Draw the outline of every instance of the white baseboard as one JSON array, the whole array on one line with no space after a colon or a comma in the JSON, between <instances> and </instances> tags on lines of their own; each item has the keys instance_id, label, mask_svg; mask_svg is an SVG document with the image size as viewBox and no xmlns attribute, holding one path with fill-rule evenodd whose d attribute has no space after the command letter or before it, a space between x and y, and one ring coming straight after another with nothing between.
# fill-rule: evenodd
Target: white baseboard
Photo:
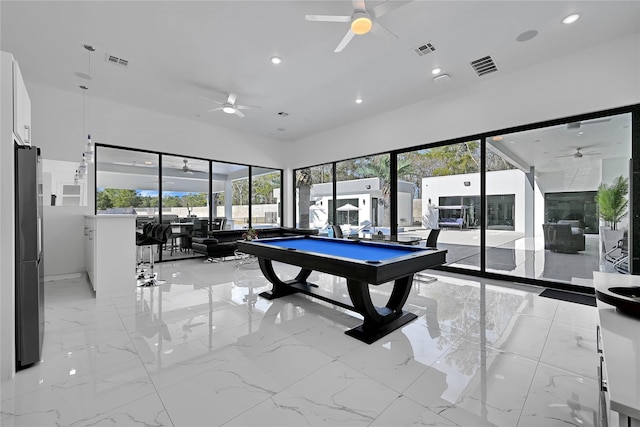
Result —
<instances>
[{"instance_id":1,"label":"white baseboard","mask_svg":"<svg viewBox=\"0 0 640 427\"><path fill-rule=\"evenodd\" d=\"M72 274L55 275L49 276L45 276L44 279L45 282L62 280L78 278L82 277L85 273L70 273Z\"/></svg>"}]
</instances>

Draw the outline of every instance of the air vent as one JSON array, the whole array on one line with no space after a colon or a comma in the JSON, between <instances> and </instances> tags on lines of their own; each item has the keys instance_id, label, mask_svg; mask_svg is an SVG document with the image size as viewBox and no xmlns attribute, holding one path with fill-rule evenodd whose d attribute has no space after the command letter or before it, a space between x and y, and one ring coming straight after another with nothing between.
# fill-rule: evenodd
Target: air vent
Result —
<instances>
[{"instance_id":1,"label":"air vent","mask_svg":"<svg viewBox=\"0 0 640 427\"><path fill-rule=\"evenodd\" d=\"M128 67L128 60L123 59L109 54L107 54L106 57L106 62L110 63L124 67Z\"/></svg>"},{"instance_id":2,"label":"air vent","mask_svg":"<svg viewBox=\"0 0 640 427\"><path fill-rule=\"evenodd\" d=\"M493 59L489 55L484 57L470 62L470 64L478 76L482 76L493 72L498 71L498 69Z\"/></svg>"},{"instance_id":3,"label":"air vent","mask_svg":"<svg viewBox=\"0 0 640 427\"><path fill-rule=\"evenodd\" d=\"M414 51L420 56L424 56L436 50L435 46L430 42L429 42L425 44L414 48Z\"/></svg>"}]
</instances>

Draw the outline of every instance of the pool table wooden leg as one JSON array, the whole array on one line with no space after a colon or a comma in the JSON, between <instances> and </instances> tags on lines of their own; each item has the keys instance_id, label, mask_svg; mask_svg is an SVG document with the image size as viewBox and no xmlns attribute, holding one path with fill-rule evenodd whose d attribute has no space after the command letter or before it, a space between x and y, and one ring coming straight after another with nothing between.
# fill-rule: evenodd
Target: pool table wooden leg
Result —
<instances>
[{"instance_id":1,"label":"pool table wooden leg","mask_svg":"<svg viewBox=\"0 0 640 427\"><path fill-rule=\"evenodd\" d=\"M272 290L260 293L259 295L269 300L278 298L298 292L299 290L288 285L290 284L297 283L305 283L312 272L312 270L302 268L296 277L290 281L283 281L278 277L273 268L272 261L268 259L259 258L259 264L263 274L273 285Z\"/></svg>"},{"instance_id":2,"label":"pool table wooden leg","mask_svg":"<svg viewBox=\"0 0 640 427\"><path fill-rule=\"evenodd\" d=\"M371 300L371 296L369 290L369 285L366 283L348 279L347 284L350 297L353 304L356 309L364 318L363 324L353 329L346 331L346 334L370 344L385 335L417 318L415 314L407 312L403 312L402 308L406 301L410 292L413 279L413 274L395 281L393 289L389 299L385 307L376 307Z\"/></svg>"}]
</instances>

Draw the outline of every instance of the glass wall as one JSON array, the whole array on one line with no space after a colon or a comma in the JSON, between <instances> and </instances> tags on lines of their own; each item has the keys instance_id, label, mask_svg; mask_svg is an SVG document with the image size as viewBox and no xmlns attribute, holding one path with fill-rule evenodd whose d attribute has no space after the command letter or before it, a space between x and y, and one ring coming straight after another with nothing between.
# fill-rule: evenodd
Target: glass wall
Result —
<instances>
[{"instance_id":1,"label":"glass wall","mask_svg":"<svg viewBox=\"0 0 640 427\"><path fill-rule=\"evenodd\" d=\"M424 148L413 151L402 152L397 155L398 183L397 209L399 222L398 234L409 234L426 239L433 229L439 229L437 240L438 246L447 250L447 264L467 269L480 269L480 219L482 214L480 198L480 142L475 140L432 148ZM411 212L410 220L405 221L410 226L403 226L403 217L402 212Z\"/></svg>"},{"instance_id":2,"label":"glass wall","mask_svg":"<svg viewBox=\"0 0 640 427\"><path fill-rule=\"evenodd\" d=\"M172 232L170 240L164 248L163 259L169 258L173 259L194 256L191 247L191 237L206 237L209 220L209 161L190 158L166 155L162 155L162 223L171 225Z\"/></svg>"},{"instance_id":3,"label":"glass wall","mask_svg":"<svg viewBox=\"0 0 640 427\"><path fill-rule=\"evenodd\" d=\"M159 155L152 153L119 149L100 146L96 148L96 212L100 214L121 213L134 213L138 215L138 227L141 228L147 221L152 221L159 216Z\"/></svg>"},{"instance_id":4,"label":"glass wall","mask_svg":"<svg viewBox=\"0 0 640 427\"><path fill-rule=\"evenodd\" d=\"M487 230L486 270L531 279L543 279L581 286L592 286L593 271L617 271L613 267L615 260L625 256L619 247L606 257L604 255L617 246L628 224L626 216L619 221L617 230L613 230L600 220L596 194L601 185L611 185L618 176L628 182L631 153L631 113L588 120L568 122L542 128L490 136L487 140L486 196L489 218Z\"/></svg>"},{"instance_id":5,"label":"glass wall","mask_svg":"<svg viewBox=\"0 0 640 427\"><path fill-rule=\"evenodd\" d=\"M249 166L220 162L212 162L212 196L214 221L213 228L234 229L244 229L249 227L249 204L250 200L249 187Z\"/></svg>"},{"instance_id":6,"label":"glass wall","mask_svg":"<svg viewBox=\"0 0 640 427\"><path fill-rule=\"evenodd\" d=\"M344 235L355 235L366 230L376 234L391 235L390 223L391 219L391 191L390 154L381 155L371 156L347 160L336 163L336 194L335 219L333 215L333 200L329 200L329 222L341 227Z\"/></svg>"},{"instance_id":7,"label":"glass wall","mask_svg":"<svg viewBox=\"0 0 640 427\"><path fill-rule=\"evenodd\" d=\"M140 231L147 222L160 222L170 225L172 233L168 242L164 245L157 260L177 259L195 256L191 248L192 238L204 236L214 230L254 227L279 227L282 223L280 192L282 177L282 170L220 162L213 162L203 159L126 149L98 144L96 148L96 213L101 214L132 213L137 215L137 226ZM250 169L254 179L249 180Z\"/></svg>"},{"instance_id":8,"label":"glass wall","mask_svg":"<svg viewBox=\"0 0 640 427\"><path fill-rule=\"evenodd\" d=\"M320 230L320 233L326 235L329 222L329 216L333 214L329 209L329 201L333 199L333 164L322 165L299 169L294 172L295 178L295 212L296 216L295 225L300 228L314 228Z\"/></svg>"},{"instance_id":9,"label":"glass wall","mask_svg":"<svg viewBox=\"0 0 640 427\"><path fill-rule=\"evenodd\" d=\"M629 212L632 208L629 199L632 162L632 113L637 107L616 110L611 115L591 114L576 118L546 122L543 126L526 126L482 135L465 142L440 143L379 155L336 162L336 192L331 191L332 183L328 181L321 192L314 187L315 197L301 197L300 184L315 168L330 169L330 165L296 170L296 197L298 212L306 212L306 207L311 206L311 215L326 217L322 224L339 224L348 236L363 226L381 233L416 236L426 240L433 229L438 230L437 247L448 250L446 266L517 278L526 283L545 284L561 288L583 291L592 286L592 271L629 273L629 247L634 247L633 234L629 230ZM620 205L612 206L607 195L621 191Z\"/></svg>"},{"instance_id":10,"label":"glass wall","mask_svg":"<svg viewBox=\"0 0 640 427\"><path fill-rule=\"evenodd\" d=\"M251 172L252 181L251 190L251 215L252 219L251 223L254 228L258 228L275 227L281 225L281 205L280 201L281 185L281 171L279 170L255 167L252 167Z\"/></svg>"}]
</instances>

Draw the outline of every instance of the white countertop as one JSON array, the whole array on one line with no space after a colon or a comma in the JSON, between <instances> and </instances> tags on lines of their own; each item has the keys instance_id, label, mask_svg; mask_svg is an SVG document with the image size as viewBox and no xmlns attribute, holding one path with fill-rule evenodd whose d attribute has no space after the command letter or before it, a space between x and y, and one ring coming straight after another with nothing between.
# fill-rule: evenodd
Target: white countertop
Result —
<instances>
[{"instance_id":1,"label":"white countertop","mask_svg":"<svg viewBox=\"0 0 640 427\"><path fill-rule=\"evenodd\" d=\"M597 300L597 304L600 320L602 343L610 401L610 409L633 418L640 419L640 319L620 312L612 305ZM625 275L610 273L594 272L594 283L597 287L604 286L640 286L640 276Z\"/></svg>"}]
</instances>

